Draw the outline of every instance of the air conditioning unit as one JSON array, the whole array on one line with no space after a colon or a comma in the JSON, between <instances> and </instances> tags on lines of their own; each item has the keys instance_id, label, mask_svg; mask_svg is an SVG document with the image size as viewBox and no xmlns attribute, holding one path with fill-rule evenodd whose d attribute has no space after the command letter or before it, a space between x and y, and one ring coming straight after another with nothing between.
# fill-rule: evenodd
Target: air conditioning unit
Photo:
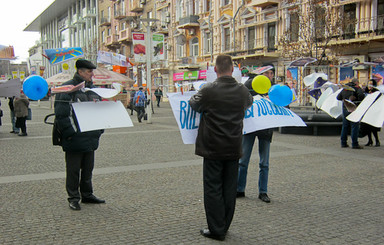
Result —
<instances>
[{"instance_id":1,"label":"air conditioning unit","mask_svg":"<svg viewBox=\"0 0 384 245\"><path fill-rule=\"evenodd\" d=\"M145 4L146 2L146 0L140 0L140 4Z\"/></svg>"},{"instance_id":2,"label":"air conditioning unit","mask_svg":"<svg viewBox=\"0 0 384 245\"><path fill-rule=\"evenodd\" d=\"M196 32L195 29L190 29L189 32L190 35L193 36L197 33Z\"/></svg>"},{"instance_id":3,"label":"air conditioning unit","mask_svg":"<svg viewBox=\"0 0 384 245\"><path fill-rule=\"evenodd\" d=\"M165 20L166 23L170 23L170 17L166 17Z\"/></svg>"},{"instance_id":4,"label":"air conditioning unit","mask_svg":"<svg viewBox=\"0 0 384 245\"><path fill-rule=\"evenodd\" d=\"M138 26L136 22L132 22L130 23L131 29L135 29L139 27Z\"/></svg>"},{"instance_id":5,"label":"air conditioning unit","mask_svg":"<svg viewBox=\"0 0 384 245\"><path fill-rule=\"evenodd\" d=\"M351 59L354 61L357 61L357 63L362 63L367 61L367 56L365 55L358 55L360 56L355 56ZM353 70L365 70L369 68L369 66L365 65L355 65L354 67L353 65Z\"/></svg>"}]
</instances>

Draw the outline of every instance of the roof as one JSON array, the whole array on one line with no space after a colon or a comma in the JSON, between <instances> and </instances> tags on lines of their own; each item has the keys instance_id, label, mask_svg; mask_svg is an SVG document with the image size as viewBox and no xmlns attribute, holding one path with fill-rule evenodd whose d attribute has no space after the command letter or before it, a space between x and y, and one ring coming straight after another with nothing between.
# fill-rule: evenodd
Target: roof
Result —
<instances>
[{"instance_id":1,"label":"roof","mask_svg":"<svg viewBox=\"0 0 384 245\"><path fill-rule=\"evenodd\" d=\"M24 31L39 32L41 32L41 29L57 18L59 18L64 15L68 13L68 8L72 5L78 1L78 0L56 0L47 8L34 20L24 29Z\"/></svg>"}]
</instances>

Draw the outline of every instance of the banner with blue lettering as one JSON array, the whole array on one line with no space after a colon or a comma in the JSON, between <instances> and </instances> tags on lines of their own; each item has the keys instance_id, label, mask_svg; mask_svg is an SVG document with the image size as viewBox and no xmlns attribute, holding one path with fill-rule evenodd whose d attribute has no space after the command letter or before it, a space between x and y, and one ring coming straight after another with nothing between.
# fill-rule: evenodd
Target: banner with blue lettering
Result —
<instances>
[{"instance_id":1,"label":"banner with blue lettering","mask_svg":"<svg viewBox=\"0 0 384 245\"><path fill-rule=\"evenodd\" d=\"M278 106L274 104L269 100L260 96L255 96L253 104L247 111L243 123L243 132L245 134L264 129L271 128L289 126L294 126L305 127L306 125L300 117L290 110L284 107ZM181 133L182 139L184 144L194 144L196 139L201 115L192 109L189 105L189 100L192 95L196 93L196 91L191 91L182 93L168 93L170 104Z\"/></svg>"}]
</instances>

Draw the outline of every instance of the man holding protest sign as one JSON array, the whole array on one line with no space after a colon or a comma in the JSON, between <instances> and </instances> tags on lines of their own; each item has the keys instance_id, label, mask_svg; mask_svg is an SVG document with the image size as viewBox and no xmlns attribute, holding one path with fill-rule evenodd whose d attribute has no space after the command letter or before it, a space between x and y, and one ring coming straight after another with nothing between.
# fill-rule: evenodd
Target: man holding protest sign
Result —
<instances>
[{"instance_id":1,"label":"man holding protest sign","mask_svg":"<svg viewBox=\"0 0 384 245\"><path fill-rule=\"evenodd\" d=\"M196 111L202 114L197 136L196 143L195 153L203 157L204 204L208 226L208 229L201 230L201 234L206 237L218 240L224 240L231 223L234 213L235 208L238 168L238 161L241 156L241 152L243 120L245 115L245 111L252 105L253 100L246 87L238 82L232 77L233 67L233 62L231 57L226 55L219 55L216 60L215 71L218 77L214 82L205 84L189 101L190 106Z\"/></svg>"},{"instance_id":2,"label":"man holding protest sign","mask_svg":"<svg viewBox=\"0 0 384 245\"><path fill-rule=\"evenodd\" d=\"M270 145L272 138L273 133L272 129L265 129L245 134L243 137L242 148L243 146L243 155L239 162L239 170L237 192L237 197L245 197L245 192L247 173L249 163L253 147L256 138L257 136L259 145L258 147L260 160L259 165L259 180L258 184L259 188L259 197L263 202L270 203L270 199L267 194L267 189L269 170L269 161ZM249 78L244 85L249 89L249 93L253 96L258 94L253 90L252 86L252 82L256 74L261 74L269 78L272 83L274 75L273 66L264 66L251 73Z\"/></svg>"},{"instance_id":3,"label":"man holding protest sign","mask_svg":"<svg viewBox=\"0 0 384 245\"><path fill-rule=\"evenodd\" d=\"M93 195L92 178L92 174L94 167L95 152L99 145L99 139L104 130L97 130L85 132L81 132L72 108L71 103L81 101L94 101L101 100L100 96L91 91L86 92L82 90L78 90L70 93L60 93L56 95L54 106L58 131L61 131L62 148L65 153L66 169L66 188L68 195L69 208L76 211L81 209L79 202L81 198L82 203L92 203L96 204L105 203L105 200L100 199ZM77 71L72 80L66 82L62 85L71 85L75 86L85 82L85 88L95 88L92 81L93 71L97 67L88 60L80 59L76 61Z\"/></svg>"}]
</instances>

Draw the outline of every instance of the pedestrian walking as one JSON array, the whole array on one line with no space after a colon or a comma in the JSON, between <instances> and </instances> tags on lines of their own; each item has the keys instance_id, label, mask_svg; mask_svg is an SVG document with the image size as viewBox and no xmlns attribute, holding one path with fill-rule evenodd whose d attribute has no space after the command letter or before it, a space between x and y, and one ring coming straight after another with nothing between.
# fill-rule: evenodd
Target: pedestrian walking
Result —
<instances>
[{"instance_id":1,"label":"pedestrian walking","mask_svg":"<svg viewBox=\"0 0 384 245\"><path fill-rule=\"evenodd\" d=\"M16 127L21 129L21 133L18 134L18 136L26 136L28 135L27 132L26 122L28 114L29 101L25 94L21 93L19 98L15 98L14 101L14 112L16 119L15 125Z\"/></svg>"},{"instance_id":2,"label":"pedestrian walking","mask_svg":"<svg viewBox=\"0 0 384 245\"><path fill-rule=\"evenodd\" d=\"M145 110L146 102L147 100L145 95L143 91L143 87L139 87L139 89L136 93L134 99L135 107L137 114L138 122L142 123L142 119L145 115Z\"/></svg>"},{"instance_id":3,"label":"pedestrian walking","mask_svg":"<svg viewBox=\"0 0 384 245\"><path fill-rule=\"evenodd\" d=\"M238 161L241 156L241 148L243 121L246 109L252 105L252 97L245 86L239 83L232 77L233 67L233 62L231 57L227 55L219 55L216 60L215 71L217 74L217 78L214 82L205 84L189 101L190 106L202 115L198 130L195 148L195 154L203 157L203 174L204 196L204 204L208 228L200 231L203 236L218 240L224 240L234 215L236 199L236 193L238 169Z\"/></svg>"},{"instance_id":4,"label":"pedestrian walking","mask_svg":"<svg viewBox=\"0 0 384 245\"><path fill-rule=\"evenodd\" d=\"M163 92L162 91L158 86L154 93L156 98L157 103L157 107L160 107L160 103L161 97L163 96Z\"/></svg>"},{"instance_id":5,"label":"pedestrian walking","mask_svg":"<svg viewBox=\"0 0 384 245\"><path fill-rule=\"evenodd\" d=\"M130 114L133 115L133 111L135 110L134 99L136 91L135 91L134 87L131 87L130 92Z\"/></svg>"},{"instance_id":6,"label":"pedestrian walking","mask_svg":"<svg viewBox=\"0 0 384 245\"><path fill-rule=\"evenodd\" d=\"M99 145L99 139L104 130L97 130L85 132L81 132L76 122L76 119L71 108L71 103L81 101L94 101L101 100L101 97L92 91L77 90L71 93L60 93L56 95L54 106L55 114L57 122L57 126L62 135L62 148L65 153L66 169L66 188L68 195L69 208L76 211L81 209L79 202L81 198L81 203L97 203L95 204L105 203L105 201L94 196L92 182L92 174L94 167L95 152ZM93 70L97 67L88 60L80 59L76 63L77 70L72 80L67 81L62 85L77 85L85 81L85 88L95 88L92 82Z\"/></svg>"},{"instance_id":7,"label":"pedestrian walking","mask_svg":"<svg viewBox=\"0 0 384 245\"><path fill-rule=\"evenodd\" d=\"M258 189L259 193L258 198L264 202L270 203L270 199L267 193L269 170L270 145L272 140L273 130L271 129L264 129L247 134L243 135L242 148L243 155L239 161L239 170L237 192L237 197L245 197L245 191L247 179L247 175L248 167L252 151L255 142L256 136L258 139L259 165L259 170ZM250 73L249 78L244 84L248 89L250 94L254 96L258 94L253 90L252 85L253 78L258 74ZM261 75L265 75L269 78L271 82L273 81L274 73L273 65L270 69L264 71Z\"/></svg>"},{"instance_id":8,"label":"pedestrian walking","mask_svg":"<svg viewBox=\"0 0 384 245\"><path fill-rule=\"evenodd\" d=\"M382 128L375 127L366 123L362 122L361 121L360 128L359 132L360 130L359 137L361 132L361 134L363 138L366 134L368 136L368 140L367 144L364 145L367 146L373 146L372 133L375 139L375 146L378 147L380 146L380 142L379 140L378 133L381 129ZM376 80L372 79L368 82L366 89L365 87L365 93L366 95L371 94L379 90L376 88L377 84Z\"/></svg>"}]
</instances>

